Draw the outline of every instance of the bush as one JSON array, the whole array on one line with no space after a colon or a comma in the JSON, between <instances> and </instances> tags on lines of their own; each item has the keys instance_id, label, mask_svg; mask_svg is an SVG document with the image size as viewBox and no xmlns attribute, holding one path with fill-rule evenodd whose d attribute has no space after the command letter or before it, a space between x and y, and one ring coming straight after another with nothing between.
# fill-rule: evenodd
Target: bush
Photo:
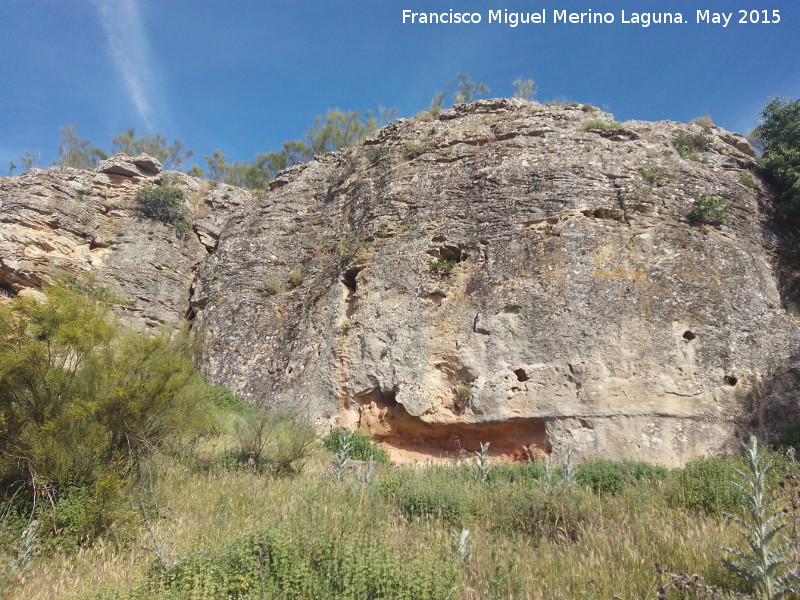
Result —
<instances>
[{"instance_id":1,"label":"bush","mask_svg":"<svg viewBox=\"0 0 800 600\"><path fill-rule=\"evenodd\" d=\"M312 450L316 435L311 427L294 419L290 415L256 410L239 416L234 425L234 432L237 442L236 452L230 455L237 458L238 465L246 465L256 472L266 471L279 475L291 475L300 473Z\"/></svg>"},{"instance_id":2,"label":"bush","mask_svg":"<svg viewBox=\"0 0 800 600\"><path fill-rule=\"evenodd\" d=\"M207 415L216 389L205 384L190 359L192 342L188 334L162 331L150 336L120 328L110 313L108 293L88 282L74 285L60 284L44 289L45 301L17 296L11 303L0 306L0 492L44 495L55 505L67 487L83 489L88 498L81 523L75 529L88 532L85 537L91 537L103 528L104 511L114 503L138 462L158 446L181 435L206 431L212 423Z\"/></svg>"},{"instance_id":3,"label":"bush","mask_svg":"<svg viewBox=\"0 0 800 600\"><path fill-rule=\"evenodd\" d=\"M800 99L791 102L788 98L773 98L763 110L761 123L753 132L762 144L763 152L760 162L760 168L765 178L773 184L782 203L781 209L788 214L795 214L800 208Z\"/></svg>"},{"instance_id":4,"label":"bush","mask_svg":"<svg viewBox=\"0 0 800 600\"><path fill-rule=\"evenodd\" d=\"M641 166L637 169L640 175L650 184L657 187L660 187L674 180L674 178L666 172L661 169L658 165L651 163L647 163Z\"/></svg>"},{"instance_id":5,"label":"bush","mask_svg":"<svg viewBox=\"0 0 800 600\"><path fill-rule=\"evenodd\" d=\"M412 160L426 152L425 146L411 141L407 141L404 145L403 153L404 157L408 160Z\"/></svg>"},{"instance_id":6,"label":"bush","mask_svg":"<svg viewBox=\"0 0 800 600\"><path fill-rule=\"evenodd\" d=\"M667 472L665 468L647 463L630 461L615 461L604 459L590 459L578 465L576 471L577 482L590 486L595 492L616 494L622 492L628 485L666 480Z\"/></svg>"},{"instance_id":7,"label":"bush","mask_svg":"<svg viewBox=\"0 0 800 600\"><path fill-rule=\"evenodd\" d=\"M712 194L702 194L695 201L698 208L688 214L687 217L690 222L697 224L709 224L713 225L720 224L729 220L729 208L723 199Z\"/></svg>"},{"instance_id":8,"label":"bush","mask_svg":"<svg viewBox=\"0 0 800 600\"><path fill-rule=\"evenodd\" d=\"M449 260L446 260L442 258L438 258L436 261L432 261L429 263L429 267L432 272L445 276L450 275L455 267L458 263L458 260L453 259Z\"/></svg>"},{"instance_id":9,"label":"bush","mask_svg":"<svg viewBox=\"0 0 800 600\"><path fill-rule=\"evenodd\" d=\"M444 600L451 597L461 578L459 564L446 553L419 549L409 546L407 550L395 548L382 536L374 536L371 531L345 532L330 527L320 531L295 531L284 525L267 530L248 534L210 555L197 556L167 571L157 564L151 568L147 582L134 592L123 595L117 592L104 596L107 600L124 598L131 600L158 598L182 599L217 598L241 599L252 598L284 598L296 600L327 598L354 600L389 598L400 600Z\"/></svg>"},{"instance_id":10,"label":"bush","mask_svg":"<svg viewBox=\"0 0 800 600\"><path fill-rule=\"evenodd\" d=\"M490 482L501 481L505 481L511 483L522 481L537 481L541 480L544 472L544 462L528 462L520 465L502 464L495 465L490 473L488 478Z\"/></svg>"},{"instance_id":11,"label":"bush","mask_svg":"<svg viewBox=\"0 0 800 600\"><path fill-rule=\"evenodd\" d=\"M758 189L759 187L758 181L749 173L743 172L740 176L740 182L747 187L754 189Z\"/></svg>"},{"instance_id":12,"label":"bush","mask_svg":"<svg viewBox=\"0 0 800 600\"><path fill-rule=\"evenodd\" d=\"M734 483L737 479L736 470L744 467L743 461L738 457L726 458L702 458L693 460L686 464L683 469L676 471L679 481L678 501L686 507L716 514L736 511L741 504L742 499L741 492Z\"/></svg>"},{"instance_id":13,"label":"bush","mask_svg":"<svg viewBox=\"0 0 800 600\"><path fill-rule=\"evenodd\" d=\"M367 461L371 460L387 464L391 462L387 451L358 430L351 432L350 441L350 450L348 454L348 458L355 460ZM345 432L344 428L334 431L324 438L323 444L326 449L334 453L338 451L341 443L341 439Z\"/></svg>"},{"instance_id":14,"label":"bush","mask_svg":"<svg viewBox=\"0 0 800 600\"><path fill-rule=\"evenodd\" d=\"M603 131L608 130L614 130L622 128L621 124L617 122L608 122L598 119L591 119L586 121L582 124L580 128L582 131L586 131L599 130Z\"/></svg>"},{"instance_id":15,"label":"bush","mask_svg":"<svg viewBox=\"0 0 800 600\"><path fill-rule=\"evenodd\" d=\"M140 189L135 198L134 207L135 211L143 217L155 220L174 227L180 230L188 230L190 226L190 217L184 202L185 195L182 189L165 186L145 186Z\"/></svg>"},{"instance_id":16,"label":"bush","mask_svg":"<svg viewBox=\"0 0 800 600\"><path fill-rule=\"evenodd\" d=\"M409 518L420 517L430 517L437 518L454 525L460 525L467 513L467 498L463 483L438 477L435 470L417 477L411 477L406 480L393 495L393 500L404 515Z\"/></svg>"},{"instance_id":17,"label":"bush","mask_svg":"<svg viewBox=\"0 0 800 600\"><path fill-rule=\"evenodd\" d=\"M624 219L624 214L621 210L605 208L606 207L594 207L583 212L588 218L607 219L621 221Z\"/></svg>"},{"instance_id":18,"label":"bush","mask_svg":"<svg viewBox=\"0 0 800 600\"><path fill-rule=\"evenodd\" d=\"M707 151L711 148L711 139L705 132L701 133L695 133L680 131L672 140L672 144L676 149L681 157L685 159L698 160L699 153Z\"/></svg>"}]
</instances>

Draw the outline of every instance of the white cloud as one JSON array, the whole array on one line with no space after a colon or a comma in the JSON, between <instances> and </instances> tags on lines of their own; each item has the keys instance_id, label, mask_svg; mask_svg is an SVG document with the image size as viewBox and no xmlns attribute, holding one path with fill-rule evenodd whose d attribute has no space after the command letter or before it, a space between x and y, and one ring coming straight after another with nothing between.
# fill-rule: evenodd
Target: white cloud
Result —
<instances>
[{"instance_id":1,"label":"white cloud","mask_svg":"<svg viewBox=\"0 0 800 600\"><path fill-rule=\"evenodd\" d=\"M149 131L155 131L155 123L153 102L156 95L148 41L144 29L141 14L136 0L94 0L107 36L111 56L124 81L137 112Z\"/></svg>"}]
</instances>

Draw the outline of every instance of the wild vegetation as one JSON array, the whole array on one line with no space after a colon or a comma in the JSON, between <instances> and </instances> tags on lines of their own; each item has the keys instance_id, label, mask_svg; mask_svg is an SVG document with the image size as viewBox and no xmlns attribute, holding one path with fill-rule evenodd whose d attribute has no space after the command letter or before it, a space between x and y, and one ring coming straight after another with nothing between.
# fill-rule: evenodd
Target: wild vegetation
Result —
<instances>
[{"instance_id":1,"label":"wild vegetation","mask_svg":"<svg viewBox=\"0 0 800 600\"><path fill-rule=\"evenodd\" d=\"M763 174L774 186L782 203L781 208L787 214L795 216L800 208L800 99L791 102L788 98L773 98L763 110L761 123L753 132L762 150L760 165Z\"/></svg>"},{"instance_id":2,"label":"wild vegetation","mask_svg":"<svg viewBox=\"0 0 800 600\"><path fill-rule=\"evenodd\" d=\"M191 366L191 339L179 331L147 337L121 329L109 315L110 295L88 281L79 289L61 284L47 289L44 302L20 297L3 306L0 363L2 489L4 506L0 539L0 583L5 598L182 599L347 598L470 599L743 597L776 598L793 586L799 562L793 550L800 516L792 491L798 469L791 453L768 452L751 441L742 457L697 460L673 470L640 462L597 459L556 464L551 461L513 465L495 463L488 443L472 456L454 456L451 463L420 468L391 466L385 450L358 432L338 429L322 441L296 416L266 412L204 382ZM732 556L756 566L748 571L728 559ZM751 533L743 544L736 527Z\"/></svg>"}]
</instances>

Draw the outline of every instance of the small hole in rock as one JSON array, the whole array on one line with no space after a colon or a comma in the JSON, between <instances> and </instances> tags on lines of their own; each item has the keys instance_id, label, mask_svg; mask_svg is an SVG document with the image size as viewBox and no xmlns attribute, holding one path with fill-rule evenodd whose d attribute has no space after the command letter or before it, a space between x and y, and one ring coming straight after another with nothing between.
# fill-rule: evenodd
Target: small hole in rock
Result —
<instances>
[{"instance_id":1,"label":"small hole in rock","mask_svg":"<svg viewBox=\"0 0 800 600\"><path fill-rule=\"evenodd\" d=\"M516 377L519 382L524 382L529 380L529 378L527 374L524 369L520 368L513 371L516 376Z\"/></svg>"},{"instance_id":2,"label":"small hole in rock","mask_svg":"<svg viewBox=\"0 0 800 600\"><path fill-rule=\"evenodd\" d=\"M738 380L735 376L730 375L726 375L724 378L724 382L725 384L730 386L734 386L737 384Z\"/></svg>"},{"instance_id":3,"label":"small hole in rock","mask_svg":"<svg viewBox=\"0 0 800 600\"><path fill-rule=\"evenodd\" d=\"M693 340L697 337L696 334L689 330L688 330L683 333L683 338L687 341L691 341Z\"/></svg>"}]
</instances>

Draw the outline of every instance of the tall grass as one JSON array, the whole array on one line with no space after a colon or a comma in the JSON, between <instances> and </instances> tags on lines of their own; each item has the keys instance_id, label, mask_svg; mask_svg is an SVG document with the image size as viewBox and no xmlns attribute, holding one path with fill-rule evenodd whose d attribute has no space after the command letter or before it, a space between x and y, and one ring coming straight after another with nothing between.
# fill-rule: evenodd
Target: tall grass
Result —
<instances>
[{"instance_id":1,"label":"tall grass","mask_svg":"<svg viewBox=\"0 0 800 600\"><path fill-rule=\"evenodd\" d=\"M729 508L726 494L723 508L715 510L713 486L709 498L697 501L704 488L695 481L706 472L702 469L665 473L629 463L596 463L577 468L577 483L551 495L540 484L542 465L495 466L485 478L477 477L475 466L432 466L426 469L388 468L375 472L371 486L358 486L354 472L337 481L328 474L332 456L320 448L300 475L280 477L246 468L198 468L196 456L160 455L149 481L149 525L139 524L122 543L102 540L76 552L49 551L34 559L23 580L4 567L5 597L23 600L59 598L193 598L448 598L455 599L654 598L666 579L652 568L656 562L674 572L701 573L708 584L731 590L737 582L723 566L718 545L736 546L740 540L721 511ZM164 570L151 550L153 535L167 550L170 566ZM226 446L223 440L210 441L199 452L221 452ZM10 556L15 543L2 546L4 566ZM460 545L464 529L469 531L466 557Z\"/></svg>"}]
</instances>

